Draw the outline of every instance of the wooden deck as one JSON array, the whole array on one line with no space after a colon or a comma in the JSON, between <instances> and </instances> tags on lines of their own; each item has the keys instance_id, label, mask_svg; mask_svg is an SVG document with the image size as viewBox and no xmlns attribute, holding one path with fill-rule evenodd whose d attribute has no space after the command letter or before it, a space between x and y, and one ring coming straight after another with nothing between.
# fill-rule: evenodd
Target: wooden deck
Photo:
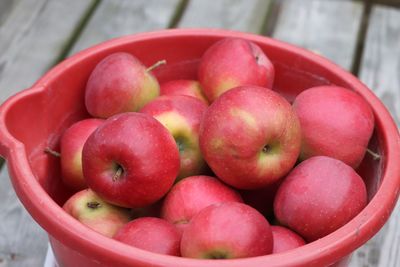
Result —
<instances>
[{"instance_id":1,"label":"wooden deck","mask_svg":"<svg viewBox=\"0 0 400 267\"><path fill-rule=\"evenodd\" d=\"M126 0L0 0L0 103L17 92L32 85L45 71L69 55L92 45L117 36L166 28L201 27L216 27L251 32L274 37L318 52L355 74L381 98L399 125L400 121L400 0L373 1L327 0ZM43 266L47 245L47 234L35 223L19 202L11 186L8 176L7 169L4 165L0 172L0 266L30 267ZM366 244L355 252L350 263L350 267L400 267L400 205L399 203L390 220L378 234Z\"/></svg>"}]
</instances>

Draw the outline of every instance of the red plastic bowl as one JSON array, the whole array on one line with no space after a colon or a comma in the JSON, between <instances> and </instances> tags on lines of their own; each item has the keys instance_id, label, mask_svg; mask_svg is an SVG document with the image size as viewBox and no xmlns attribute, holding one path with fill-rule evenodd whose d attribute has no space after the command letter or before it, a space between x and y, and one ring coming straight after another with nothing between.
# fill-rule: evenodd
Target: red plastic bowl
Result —
<instances>
[{"instance_id":1,"label":"red plastic bowl","mask_svg":"<svg viewBox=\"0 0 400 267\"><path fill-rule=\"evenodd\" d=\"M60 266L188 266L193 267L222 266L328 266L333 264L343 266L351 253L374 235L387 220L398 198L400 182L400 140L398 130L390 115L378 98L355 77L327 60L315 54L275 40L256 35L220 30L190 30L170 30L135 35L109 41L81 52L61 63L51 70L29 89L12 97L0 107L0 154L6 158L15 191L33 218L48 232L53 250ZM148 65L165 58L169 64L156 70L156 74L161 81L179 78L195 78L198 60L206 49L217 40L229 36L246 38L258 44L267 54L274 63L276 70L275 89L290 99L308 87L325 84L334 84L355 90L369 102L373 109L376 120L375 132L370 144L371 149L381 154L382 158L378 162L367 155L359 170L367 185L370 199L368 206L356 217L344 226L327 236L297 249L279 254L244 259L226 260L198 260L160 255L134 248L103 236L87 228L64 212L60 206L71 193L65 190L61 184L58 160L44 153L44 147L58 148L60 135L71 123L88 116L84 106L84 89L89 74L96 64L108 54L119 51L131 52Z\"/></svg>"}]
</instances>

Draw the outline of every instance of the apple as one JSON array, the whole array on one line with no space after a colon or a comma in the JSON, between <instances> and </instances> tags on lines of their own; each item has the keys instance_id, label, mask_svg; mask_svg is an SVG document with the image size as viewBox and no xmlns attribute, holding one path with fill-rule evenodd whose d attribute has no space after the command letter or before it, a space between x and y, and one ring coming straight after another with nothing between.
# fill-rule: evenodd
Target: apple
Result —
<instances>
[{"instance_id":1,"label":"apple","mask_svg":"<svg viewBox=\"0 0 400 267\"><path fill-rule=\"evenodd\" d=\"M208 101L203 92L203 90L199 82L195 80L186 80L182 79L180 80L172 80L165 83L161 84L160 89L160 95L186 95L194 97L200 100L206 104L209 105Z\"/></svg>"},{"instance_id":2,"label":"apple","mask_svg":"<svg viewBox=\"0 0 400 267\"><path fill-rule=\"evenodd\" d=\"M113 238L117 240L137 248L161 254L176 256L180 256L180 241L181 237L174 225L162 219L154 217L143 217L134 220L122 226Z\"/></svg>"},{"instance_id":3,"label":"apple","mask_svg":"<svg viewBox=\"0 0 400 267\"><path fill-rule=\"evenodd\" d=\"M203 91L211 103L219 96L226 91L232 88L243 85L254 85L271 88L273 83L275 73L274 66L258 45L248 40L237 38L224 38L208 48L202 57L199 65L198 76L199 81L203 88Z\"/></svg>"},{"instance_id":4,"label":"apple","mask_svg":"<svg viewBox=\"0 0 400 267\"><path fill-rule=\"evenodd\" d=\"M203 115L207 108L207 105L194 97L181 95L170 95L166 96L160 96L143 107L140 112L153 116L156 119L167 128L174 138L179 150L180 156L180 170L177 180L194 175L203 174L206 168L206 164L201 154L199 146L199 139L198 135L201 120Z\"/></svg>"},{"instance_id":5,"label":"apple","mask_svg":"<svg viewBox=\"0 0 400 267\"><path fill-rule=\"evenodd\" d=\"M241 189L255 189L267 186L277 181L289 172L294 165L299 155L301 142L301 134L299 121L289 102L277 93L269 89L256 86L239 86L226 92L210 105L205 114L201 123L199 139L202 153L204 158L217 177L232 186Z\"/></svg>"},{"instance_id":6,"label":"apple","mask_svg":"<svg viewBox=\"0 0 400 267\"><path fill-rule=\"evenodd\" d=\"M280 224L293 230L302 236L306 241L310 242L323 237L329 234L344 225L357 215L367 205L367 193L365 184L361 177L348 165L339 160L324 156L315 156L304 161L294 168L282 183L277 192L274 202L274 209L276 217Z\"/></svg>"},{"instance_id":7,"label":"apple","mask_svg":"<svg viewBox=\"0 0 400 267\"><path fill-rule=\"evenodd\" d=\"M119 206L132 208L148 206L164 196L172 186L178 174L180 165L179 153L174 139L164 126L151 116L135 112L129 112L111 116L87 139L82 152L82 162L83 172L88 186L106 201Z\"/></svg>"},{"instance_id":8,"label":"apple","mask_svg":"<svg viewBox=\"0 0 400 267\"><path fill-rule=\"evenodd\" d=\"M271 226L272 233L273 237L273 250L272 254L275 254L283 252L302 246L306 244L302 237L298 235L298 234L287 228L282 226Z\"/></svg>"},{"instance_id":9,"label":"apple","mask_svg":"<svg viewBox=\"0 0 400 267\"><path fill-rule=\"evenodd\" d=\"M216 178L208 176L191 176L193 177L188 177L175 184L165 198L161 210L161 217L176 225L180 232L182 233L189 223L193 216L194 216L207 206L218 203L225 202L242 202L240 195L234 190L221 182Z\"/></svg>"},{"instance_id":10,"label":"apple","mask_svg":"<svg viewBox=\"0 0 400 267\"><path fill-rule=\"evenodd\" d=\"M216 204L209 206L198 213L192 220L183 233L181 241L181 255L184 257L210 259L223 259L252 257L271 254L273 246L273 239L270 225L266 219L257 211L251 207L242 203L234 202L226 202L224 203Z\"/></svg>"},{"instance_id":11,"label":"apple","mask_svg":"<svg viewBox=\"0 0 400 267\"><path fill-rule=\"evenodd\" d=\"M110 55L99 62L91 73L86 86L85 97L86 108L91 115L95 117L106 118L119 113L136 111L159 95L160 88L157 79L152 75L151 71L152 67L147 69L136 57L128 53L122 52L118 52Z\"/></svg>"},{"instance_id":12,"label":"apple","mask_svg":"<svg viewBox=\"0 0 400 267\"><path fill-rule=\"evenodd\" d=\"M293 107L299 118L302 130L302 144L300 158L303 160L315 156L323 155L338 159L355 168L360 164L363 158L374 128L374 116L368 103L358 94L346 88L335 86L318 86L306 90L299 94L294 100Z\"/></svg>"},{"instance_id":13,"label":"apple","mask_svg":"<svg viewBox=\"0 0 400 267\"><path fill-rule=\"evenodd\" d=\"M98 128L105 120L100 119L90 118L79 121L75 123L66 130L61 137L60 144L60 153L61 167L62 179L65 185L76 191L82 190L87 187L85 180L83 176L82 167L82 150L85 142L92 132Z\"/></svg>"},{"instance_id":14,"label":"apple","mask_svg":"<svg viewBox=\"0 0 400 267\"><path fill-rule=\"evenodd\" d=\"M130 221L130 214L129 209L127 209L112 205L106 202L90 189L85 189L76 193L67 200L63 206L63 209L69 214L83 224L95 231L107 237L113 237L118 230L124 225Z\"/></svg>"}]
</instances>

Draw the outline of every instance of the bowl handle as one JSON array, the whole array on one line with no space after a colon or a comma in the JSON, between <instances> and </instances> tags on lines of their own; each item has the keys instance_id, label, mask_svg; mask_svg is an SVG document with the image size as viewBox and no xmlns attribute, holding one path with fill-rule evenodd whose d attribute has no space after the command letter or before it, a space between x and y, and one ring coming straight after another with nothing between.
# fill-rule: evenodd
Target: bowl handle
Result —
<instances>
[{"instance_id":1,"label":"bowl handle","mask_svg":"<svg viewBox=\"0 0 400 267\"><path fill-rule=\"evenodd\" d=\"M18 105L18 102L22 99L41 92L44 90L44 86L34 85L27 90L23 90L7 99L0 107L0 155L7 160L10 156L11 153L17 152L23 145L19 140L15 138L9 130L7 123L7 118L8 114L13 108L13 106Z\"/></svg>"},{"instance_id":2,"label":"bowl handle","mask_svg":"<svg viewBox=\"0 0 400 267\"><path fill-rule=\"evenodd\" d=\"M8 130L5 119L6 119L6 116L9 105L7 100L1 107L0 105L0 156L1 156L7 160L9 156L9 154L12 149L16 144L16 140L15 139Z\"/></svg>"}]
</instances>

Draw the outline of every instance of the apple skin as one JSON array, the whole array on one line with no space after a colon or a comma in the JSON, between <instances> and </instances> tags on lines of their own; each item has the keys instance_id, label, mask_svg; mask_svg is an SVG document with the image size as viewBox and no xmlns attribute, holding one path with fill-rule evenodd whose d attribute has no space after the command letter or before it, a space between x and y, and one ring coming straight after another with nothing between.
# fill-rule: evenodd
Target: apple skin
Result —
<instances>
[{"instance_id":1,"label":"apple skin","mask_svg":"<svg viewBox=\"0 0 400 267\"><path fill-rule=\"evenodd\" d=\"M304 238L308 242L324 237L344 225L357 215L367 205L367 193L365 184L361 177L348 165L336 159L324 156L317 156L308 159L297 165L284 180L279 188L274 201L274 209L276 217L280 224L293 230Z\"/></svg>"},{"instance_id":2,"label":"apple skin","mask_svg":"<svg viewBox=\"0 0 400 267\"><path fill-rule=\"evenodd\" d=\"M200 147L204 158L217 177L232 186L241 189L255 189L264 187L277 181L289 172L294 165L299 155L301 142L301 134L299 121L289 102L277 93L269 89L256 86L240 86L227 91L211 104L204 115L200 128Z\"/></svg>"},{"instance_id":3,"label":"apple skin","mask_svg":"<svg viewBox=\"0 0 400 267\"><path fill-rule=\"evenodd\" d=\"M82 155L83 172L88 186L105 200L115 205L132 208L142 207L152 204L164 196L172 186L178 174L180 165L179 153L174 139L165 127L150 115L132 112L116 115L106 120L87 140L83 148Z\"/></svg>"},{"instance_id":4,"label":"apple skin","mask_svg":"<svg viewBox=\"0 0 400 267\"><path fill-rule=\"evenodd\" d=\"M257 211L251 207L242 203L234 202L227 202L209 206L201 211L196 215L183 233L181 241L181 254L183 257L216 259L239 258L252 257L271 254L273 246L273 240L271 228L267 220Z\"/></svg>"},{"instance_id":5,"label":"apple skin","mask_svg":"<svg viewBox=\"0 0 400 267\"><path fill-rule=\"evenodd\" d=\"M203 92L203 90L199 82L195 80L186 80L182 79L180 80L174 80L163 83L160 87L160 95L186 95L194 97L200 100L206 104L208 107L209 103Z\"/></svg>"},{"instance_id":6,"label":"apple skin","mask_svg":"<svg viewBox=\"0 0 400 267\"><path fill-rule=\"evenodd\" d=\"M134 220L121 227L114 237L114 239L138 248L156 253L175 256L180 256L180 243L181 237L177 229L170 223L162 219L154 217L143 217Z\"/></svg>"},{"instance_id":7,"label":"apple skin","mask_svg":"<svg viewBox=\"0 0 400 267\"><path fill-rule=\"evenodd\" d=\"M281 226L271 226L272 233L273 237L273 250L272 254L275 254L283 252L302 246L306 244L302 237L297 234L291 230L285 227Z\"/></svg>"},{"instance_id":8,"label":"apple skin","mask_svg":"<svg viewBox=\"0 0 400 267\"><path fill-rule=\"evenodd\" d=\"M87 82L85 94L85 102L87 110L93 117L106 118L119 113L136 111L159 95L160 88L157 80L136 57L130 54L122 52L118 52L108 56L98 63L92 72Z\"/></svg>"},{"instance_id":9,"label":"apple skin","mask_svg":"<svg viewBox=\"0 0 400 267\"><path fill-rule=\"evenodd\" d=\"M303 160L311 157L320 155L332 157L338 159L355 168L360 164L363 158L374 128L374 115L369 105L361 96L354 92L343 87L331 86L320 86L308 89L299 94L294 101L293 106L300 120L302 131L302 147L300 157Z\"/></svg>"},{"instance_id":10,"label":"apple skin","mask_svg":"<svg viewBox=\"0 0 400 267\"><path fill-rule=\"evenodd\" d=\"M63 206L63 209L69 214L83 224L105 236L109 237L113 237L120 228L131 220L129 209L122 208L108 203L102 199L90 189L85 189L76 193L67 200Z\"/></svg>"},{"instance_id":11,"label":"apple skin","mask_svg":"<svg viewBox=\"0 0 400 267\"><path fill-rule=\"evenodd\" d=\"M255 85L265 87L272 88L275 73L274 66L264 53L259 46L252 42L238 38L225 38L215 43L207 49L201 59L198 72L198 79L203 88L203 92L211 103L219 96L226 91L232 88L243 85Z\"/></svg>"},{"instance_id":12,"label":"apple skin","mask_svg":"<svg viewBox=\"0 0 400 267\"><path fill-rule=\"evenodd\" d=\"M165 126L172 135L177 143L180 154L180 171L177 180L190 176L202 174L205 172L206 164L201 154L199 146L199 129L201 119L207 108L207 105L194 97L181 95L170 95L166 96L160 96L143 107L140 111L141 112L152 116Z\"/></svg>"},{"instance_id":13,"label":"apple skin","mask_svg":"<svg viewBox=\"0 0 400 267\"><path fill-rule=\"evenodd\" d=\"M78 191L88 187L83 176L82 165L82 151L84 144L91 133L99 127L105 120L100 119L90 118L79 121L75 123L66 130L63 134L60 141L60 153L61 167L62 177L63 183L73 190Z\"/></svg>"},{"instance_id":14,"label":"apple skin","mask_svg":"<svg viewBox=\"0 0 400 267\"><path fill-rule=\"evenodd\" d=\"M216 178L208 176L191 176L193 177L188 177L175 184L165 198L161 210L161 218L162 218L174 224L181 233L186 229L191 219L204 208L213 204L224 202L243 202L239 194L234 190L221 182Z\"/></svg>"}]
</instances>

